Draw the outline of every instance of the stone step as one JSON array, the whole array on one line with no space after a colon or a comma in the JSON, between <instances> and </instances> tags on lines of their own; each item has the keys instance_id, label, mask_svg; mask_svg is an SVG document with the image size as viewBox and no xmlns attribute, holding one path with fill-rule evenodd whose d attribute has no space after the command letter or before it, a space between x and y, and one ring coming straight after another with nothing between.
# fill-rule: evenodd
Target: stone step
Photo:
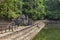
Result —
<instances>
[{"instance_id":1,"label":"stone step","mask_svg":"<svg viewBox=\"0 0 60 40\"><path fill-rule=\"evenodd\" d=\"M43 24L40 29L36 28L37 27L33 28L34 29L30 31L24 35L20 36L20 35L15 38L12 39L15 40L30 40L41 30L44 26Z\"/></svg>"},{"instance_id":2,"label":"stone step","mask_svg":"<svg viewBox=\"0 0 60 40\"><path fill-rule=\"evenodd\" d=\"M19 40L24 40L29 39L27 40L31 39L26 37L29 37L35 30L36 32L37 28L34 28L32 31L23 36L24 37L19 39ZM18 39L17 39L17 40L18 40Z\"/></svg>"},{"instance_id":3,"label":"stone step","mask_svg":"<svg viewBox=\"0 0 60 40\"><path fill-rule=\"evenodd\" d=\"M32 26L25 28L21 30L16 31L6 36L2 37L0 37L0 40L30 40L42 29L45 25L43 22L41 25L40 23L40 28L36 27L37 25Z\"/></svg>"},{"instance_id":4,"label":"stone step","mask_svg":"<svg viewBox=\"0 0 60 40\"><path fill-rule=\"evenodd\" d=\"M38 32L40 32L42 29L42 27L43 29L45 25L44 25L39 29L37 29L35 30L24 39L28 40L32 40L33 38L33 36L34 38L36 34L37 36Z\"/></svg>"},{"instance_id":5,"label":"stone step","mask_svg":"<svg viewBox=\"0 0 60 40\"><path fill-rule=\"evenodd\" d=\"M20 36L20 35L13 39L14 40L19 40L17 39L22 40L23 39L28 35L34 31L34 29L37 29L35 27L33 28L24 35Z\"/></svg>"},{"instance_id":6,"label":"stone step","mask_svg":"<svg viewBox=\"0 0 60 40\"><path fill-rule=\"evenodd\" d=\"M32 28L25 30L21 32L14 37L10 38L13 40L18 39L16 38L21 37L25 35L34 29L36 27L32 27Z\"/></svg>"},{"instance_id":7,"label":"stone step","mask_svg":"<svg viewBox=\"0 0 60 40\"><path fill-rule=\"evenodd\" d=\"M0 40L9 40L10 38L10 40L15 37L19 35L20 33L20 37L21 36L28 31L32 29L30 28L35 28L33 27L29 28L31 27L27 27L26 29L20 30L12 33L4 37L0 38Z\"/></svg>"}]
</instances>

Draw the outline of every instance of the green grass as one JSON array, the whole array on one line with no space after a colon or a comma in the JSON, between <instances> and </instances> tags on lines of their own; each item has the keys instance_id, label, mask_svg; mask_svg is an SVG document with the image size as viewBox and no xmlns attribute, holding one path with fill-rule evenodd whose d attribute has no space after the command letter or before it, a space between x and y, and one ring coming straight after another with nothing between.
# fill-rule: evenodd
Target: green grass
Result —
<instances>
[{"instance_id":1,"label":"green grass","mask_svg":"<svg viewBox=\"0 0 60 40\"><path fill-rule=\"evenodd\" d=\"M60 28L46 28L48 29L43 29L37 34L39 35L37 35L32 39L35 40L60 40Z\"/></svg>"}]
</instances>

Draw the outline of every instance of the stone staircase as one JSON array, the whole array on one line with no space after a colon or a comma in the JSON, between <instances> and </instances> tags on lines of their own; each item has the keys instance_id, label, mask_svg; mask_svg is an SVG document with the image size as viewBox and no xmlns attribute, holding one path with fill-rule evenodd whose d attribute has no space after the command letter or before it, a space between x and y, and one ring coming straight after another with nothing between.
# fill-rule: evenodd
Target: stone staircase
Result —
<instances>
[{"instance_id":1,"label":"stone staircase","mask_svg":"<svg viewBox=\"0 0 60 40\"><path fill-rule=\"evenodd\" d=\"M32 40L33 37L46 25L43 23L39 23L39 27L41 28L36 27L37 25L32 26L25 28L21 30L16 31L3 37L0 37L0 40Z\"/></svg>"}]
</instances>

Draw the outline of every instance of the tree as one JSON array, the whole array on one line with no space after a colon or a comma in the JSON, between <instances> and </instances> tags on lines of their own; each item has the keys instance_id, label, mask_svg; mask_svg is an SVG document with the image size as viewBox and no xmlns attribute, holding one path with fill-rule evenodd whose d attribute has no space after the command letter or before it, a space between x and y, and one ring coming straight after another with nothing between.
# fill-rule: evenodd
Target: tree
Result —
<instances>
[{"instance_id":1,"label":"tree","mask_svg":"<svg viewBox=\"0 0 60 40\"><path fill-rule=\"evenodd\" d=\"M12 18L16 18L22 14L22 0L3 0L5 1L1 2L0 7L0 17L5 18L10 18L8 19Z\"/></svg>"},{"instance_id":2,"label":"tree","mask_svg":"<svg viewBox=\"0 0 60 40\"><path fill-rule=\"evenodd\" d=\"M45 0L45 4L44 2L46 9L46 18L49 19L56 19L54 20L60 19L59 16L60 18L60 9L59 4L59 0Z\"/></svg>"},{"instance_id":3,"label":"tree","mask_svg":"<svg viewBox=\"0 0 60 40\"><path fill-rule=\"evenodd\" d=\"M45 8L43 4L44 4L44 0L37 0L39 1L35 0L28 0L30 1L26 0L27 1L23 0L24 3L23 8L24 9L23 12L25 15L29 15L30 18L35 19L44 19L45 13Z\"/></svg>"}]
</instances>

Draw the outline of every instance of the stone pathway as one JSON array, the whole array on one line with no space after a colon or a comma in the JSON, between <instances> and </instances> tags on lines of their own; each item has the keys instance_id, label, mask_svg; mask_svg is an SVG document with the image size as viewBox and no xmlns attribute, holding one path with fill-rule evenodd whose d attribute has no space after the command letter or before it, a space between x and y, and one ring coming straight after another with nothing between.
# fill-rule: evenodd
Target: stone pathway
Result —
<instances>
[{"instance_id":1,"label":"stone pathway","mask_svg":"<svg viewBox=\"0 0 60 40\"><path fill-rule=\"evenodd\" d=\"M38 29L37 25L32 26L23 28L23 29L20 28L15 31L8 34L4 36L2 36L1 35L0 40L32 40L33 37L43 28L44 28L45 24L42 22L41 21L38 25L39 27ZM2 35L3 35L3 34L2 33Z\"/></svg>"}]
</instances>

